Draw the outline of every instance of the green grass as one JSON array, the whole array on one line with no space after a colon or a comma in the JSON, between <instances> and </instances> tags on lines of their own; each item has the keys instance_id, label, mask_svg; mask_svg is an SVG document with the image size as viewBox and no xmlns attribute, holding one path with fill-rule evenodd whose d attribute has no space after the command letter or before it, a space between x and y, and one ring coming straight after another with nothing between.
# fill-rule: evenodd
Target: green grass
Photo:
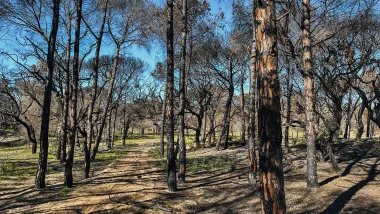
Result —
<instances>
[{"instance_id":1,"label":"green grass","mask_svg":"<svg viewBox=\"0 0 380 214\"><path fill-rule=\"evenodd\" d=\"M191 173L196 173L204 171L215 171L220 170L227 171L234 170L236 167L236 162L234 159L227 157L201 157L199 158L189 158L187 161L187 171Z\"/></svg>"},{"instance_id":2,"label":"green grass","mask_svg":"<svg viewBox=\"0 0 380 214\"><path fill-rule=\"evenodd\" d=\"M68 195L73 189L74 188L63 187L58 194L60 197L64 197Z\"/></svg>"}]
</instances>

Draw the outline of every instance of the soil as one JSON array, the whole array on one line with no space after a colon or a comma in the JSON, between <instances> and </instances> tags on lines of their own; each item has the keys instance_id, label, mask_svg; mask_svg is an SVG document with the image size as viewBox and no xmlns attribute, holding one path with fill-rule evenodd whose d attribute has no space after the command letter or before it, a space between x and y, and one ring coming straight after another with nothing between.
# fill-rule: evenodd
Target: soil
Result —
<instances>
[{"instance_id":1,"label":"soil","mask_svg":"<svg viewBox=\"0 0 380 214\"><path fill-rule=\"evenodd\" d=\"M78 174L75 178L77 182L72 190L62 186L63 175L59 174L47 175L48 188L41 190L35 190L33 184L33 177L26 180L13 180L1 181L0 190L0 213L168 213L172 212L179 213L260 213L260 197L258 185L254 186L248 183L247 170L247 151L245 147L234 146L230 149L216 152L214 148L206 148L188 152L188 157L236 157L236 164L233 168L210 171L204 171L187 174L187 184L178 185L178 191L172 194L166 190L166 173L162 168L162 160L155 159L149 155L149 150L158 148L158 143L141 143L129 148L127 153L121 158L112 162L106 169L93 173L91 179L81 180ZM341 170L337 172L333 171L329 162L318 162L319 189L307 189L305 179L305 145L294 145L284 156L285 186L287 209L287 213L380 213L380 143L373 141L365 141L360 143L350 142L335 144L334 149Z\"/></svg>"}]
</instances>

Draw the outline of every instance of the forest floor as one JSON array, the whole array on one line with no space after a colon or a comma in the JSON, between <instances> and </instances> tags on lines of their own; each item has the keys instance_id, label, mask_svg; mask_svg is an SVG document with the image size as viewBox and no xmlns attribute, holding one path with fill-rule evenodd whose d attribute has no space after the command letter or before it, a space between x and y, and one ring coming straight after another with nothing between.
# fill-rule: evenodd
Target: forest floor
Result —
<instances>
[{"instance_id":1,"label":"forest floor","mask_svg":"<svg viewBox=\"0 0 380 214\"><path fill-rule=\"evenodd\" d=\"M214 148L208 148L188 151L188 166L187 183L183 185L178 185L178 191L172 194L166 190L166 179L165 162L158 157L158 143L139 142L123 147L117 144L113 150L113 155L117 151L117 156L110 156L110 151L100 151L102 157L111 157L107 165L97 165L93 171L90 179L80 180L81 163L80 159L76 161L75 174L75 187L70 189L63 187L63 172L53 170L47 176L47 188L40 190L34 189L34 176L26 176L20 180L15 177L7 177L0 180L0 213L167 213L171 212L180 213L260 213L260 196L258 188L248 184L247 173L247 150L243 147L235 146L230 149L216 152ZM360 143L348 142L335 144L334 149L341 171L337 172L332 171L329 162L318 162L318 171L320 188L311 190L306 188L305 177L305 146L301 144L293 146L284 156L285 186L287 209L288 213L380 213L380 142L367 140ZM21 159L17 161L22 163Z\"/></svg>"}]
</instances>

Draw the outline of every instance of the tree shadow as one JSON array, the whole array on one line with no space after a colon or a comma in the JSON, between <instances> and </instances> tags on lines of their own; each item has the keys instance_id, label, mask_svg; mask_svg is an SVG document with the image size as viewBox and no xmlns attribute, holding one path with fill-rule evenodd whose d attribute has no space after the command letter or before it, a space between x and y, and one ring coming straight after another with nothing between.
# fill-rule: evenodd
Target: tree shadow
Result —
<instances>
[{"instance_id":1,"label":"tree shadow","mask_svg":"<svg viewBox=\"0 0 380 214\"><path fill-rule=\"evenodd\" d=\"M378 165L377 163L380 160L379 157L371 167L369 172L367 178L361 181L350 188L346 191L342 193L339 197L334 200L334 202L329 205L325 210L320 213L324 214L335 213L339 213L344 207L351 199L356 193L370 182L374 180L377 174L379 174L379 173L376 169Z\"/></svg>"},{"instance_id":2,"label":"tree shadow","mask_svg":"<svg viewBox=\"0 0 380 214\"><path fill-rule=\"evenodd\" d=\"M365 158L368 153L371 149L372 148L371 145L363 144L365 145L359 145L359 148L354 148L350 147L350 149L353 149L349 152L345 152L345 159L349 159L350 160L354 158L356 158L346 166L345 170L339 175L336 175L332 177L328 178L318 184L321 186L325 185L338 178L341 177L347 176L350 172L354 165L355 165Z\"/></svg>"}]
</instances>

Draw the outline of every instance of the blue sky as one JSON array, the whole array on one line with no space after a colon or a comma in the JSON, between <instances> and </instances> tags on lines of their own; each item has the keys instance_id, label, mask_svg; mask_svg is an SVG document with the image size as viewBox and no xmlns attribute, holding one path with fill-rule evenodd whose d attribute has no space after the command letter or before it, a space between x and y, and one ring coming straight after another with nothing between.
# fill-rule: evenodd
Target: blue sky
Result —
<instances>
[{"instance_id":1,"label":"blue sky","mask_svg":"<svg viewBox=\"0 0 380 214\"><path fill-rule=\"evenodd\" d=\"M149 64L150 70L153 70L156 63L156 62L164 60L164 56L162 56L162 50L160 50L158 46L153 46L149 52L144 49L140 48L136 46L133 46L130 51L130 54L141 59L145 61ZM209 0L211 8L211 12L212 14L216 14L222 12L225 14L226 20L231 20L232 16L232 11L231 7L232 1L226 0ZM166 1L160 0L154 0L155 3L158 4L164 5Z\"/></svg>"},{"instance_id":2,"label":"blue sky","mask_svg":"<svg viewBox=\"0 0 380 214\"><path fill-rule=\"evenodd\" d=\"M156 45L154 43L149 52L143 48L138 47L134 45L128 50L126 50L125 54L131 55L139 58L145 61L149 66L149 71L153 71L156 62L164 60L164 56L165 50L162 50ZM231 20L232 14L231 5L233 1L229 0L209 0L210 5L212 14L217 14L223 12L227 20ZM9 35L2 33L0 40L0 51L13 52L14 47L21 48L16 46L13 41L15 35ZM108 44L103 44L101 51L102 54L114 54L114 45ZM15 63L11 60L1 56L0 64L5 67L11 68L15 68ZM152 0L157 4L161 5L165 5L166 0ZM36 63L36 60L29 60L28 64L32 64ZM7 29L11 31L13 29ZM5 38L8 41L4 41Z\"/></svg>"}]
</instances>

